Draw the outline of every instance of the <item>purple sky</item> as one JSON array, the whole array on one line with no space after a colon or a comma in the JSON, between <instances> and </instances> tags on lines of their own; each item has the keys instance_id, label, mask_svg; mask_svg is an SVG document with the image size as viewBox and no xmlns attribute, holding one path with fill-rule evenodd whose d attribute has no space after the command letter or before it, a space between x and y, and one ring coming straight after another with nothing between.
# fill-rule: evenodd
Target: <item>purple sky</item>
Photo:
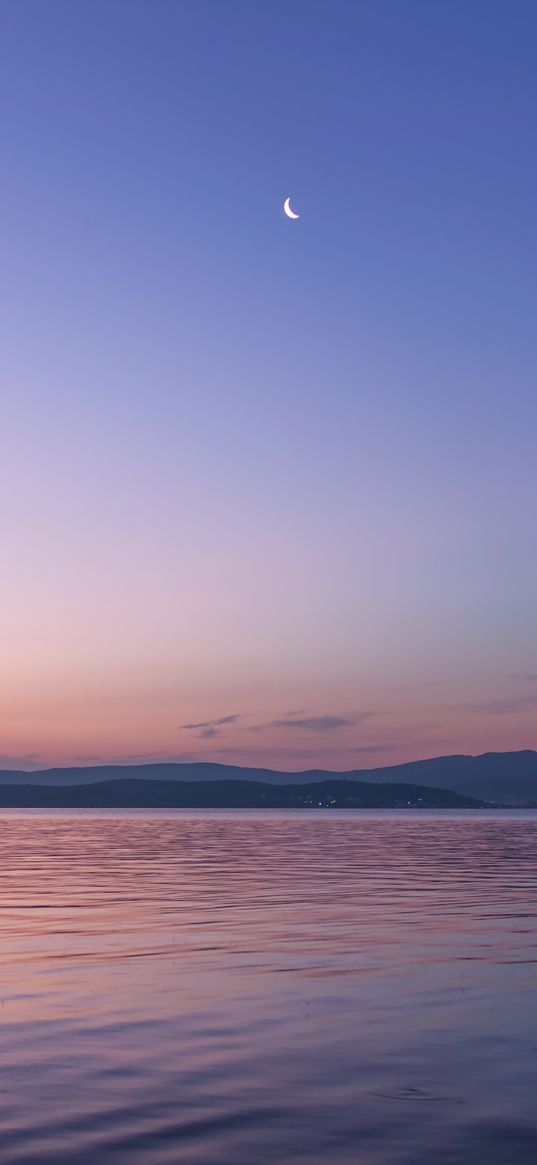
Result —
<instances>
[{"instance_id":1,"label":"purple sky","mask_svg":"<svg viewBox=\"0 0 537 1165\"><path fill-rule=\"evenodd\" d=\"M289 767L361 767L440 753L537 746L537 667L536 404L537 9L534 2L445 4L437 0L168 2L164 0L5 0L0 16L1 402L0 761L4 766L136 757L190 757ZM291 223L281 209L288 194L301 218Z\"/></svg>"}]
</instances>

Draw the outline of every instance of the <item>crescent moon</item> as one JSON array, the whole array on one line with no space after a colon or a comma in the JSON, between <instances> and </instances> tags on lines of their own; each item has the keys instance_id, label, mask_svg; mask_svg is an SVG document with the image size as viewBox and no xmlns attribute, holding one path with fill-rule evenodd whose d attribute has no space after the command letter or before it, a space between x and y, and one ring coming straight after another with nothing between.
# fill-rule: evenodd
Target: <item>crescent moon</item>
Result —
<instances>
[{"instance_id":1,"label":"crescent moon","mask_svg":"<svg viewBox=\"0 0 537 1165\"><path fill-rule=\"evenodd\" d=\"M290 198L288 197L284 203L284 211L287 216L292 219L298 219L300 216L294 212L291 208L290 203Z\"/></svg>"}]
</instances>

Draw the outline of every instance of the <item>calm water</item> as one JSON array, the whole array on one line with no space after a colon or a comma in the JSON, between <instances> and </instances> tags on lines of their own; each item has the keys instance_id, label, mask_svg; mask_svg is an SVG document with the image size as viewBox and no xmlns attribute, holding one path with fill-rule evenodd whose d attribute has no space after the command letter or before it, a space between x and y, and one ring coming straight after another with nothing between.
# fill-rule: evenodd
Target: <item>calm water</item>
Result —
<instances>
[{"instance_id":1,"label":"calm water","mask_svg":"<svg viewBox=\"0 0 537 1165\"><path fill-rule=\"evenodd\" d=\"M321 1165L534 1165L537 1158L537 815L522 814L273 813L27 812L1 814L0 1157L2 1165L69 1162L75 1165Z\"/></svg>"}]
</instances>

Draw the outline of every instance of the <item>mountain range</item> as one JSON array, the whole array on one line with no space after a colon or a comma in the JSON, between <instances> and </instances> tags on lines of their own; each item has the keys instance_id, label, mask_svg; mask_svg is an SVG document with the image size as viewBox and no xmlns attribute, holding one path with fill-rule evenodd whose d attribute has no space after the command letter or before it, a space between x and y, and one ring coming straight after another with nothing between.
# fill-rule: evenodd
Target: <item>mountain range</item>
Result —
<instances>
[{"instance_id":1,"label":"mountain range","mask_svg":"<svg viewBox=\"0 0 537 1165\"><path fill-rule=\"evenodd\" d=\"M487 753L477 756L458 755L439 757L379 768L333 772L317 769L296 773L202 762L194 763L161 763L130 765L107 765L51 768L32 772L16 770L0 770L0 804L6 804L4 786L48 787L67 786L72 787L100 783L133 781L174 783L260 782L267 786L292 786L349 781L371 784L411 785L451 791L465 798L511 805L537 805L537 752L533 750Z\"/></svg>"},{"instance_id":2,"label":"mountain range","mask_svg":"<svg viewBox=\"0 0 537 1165\"><path fill-rule=\"evenodd\" d=\"M126 778L80 785L0 785L0 807L67 808L250 808L277 809L322 807L329 808L478 808L482 803L446 790L399 783L377 784L335 779L318 782L285 785L243 780L187 781Z\"/></svg>"}]
</instances>

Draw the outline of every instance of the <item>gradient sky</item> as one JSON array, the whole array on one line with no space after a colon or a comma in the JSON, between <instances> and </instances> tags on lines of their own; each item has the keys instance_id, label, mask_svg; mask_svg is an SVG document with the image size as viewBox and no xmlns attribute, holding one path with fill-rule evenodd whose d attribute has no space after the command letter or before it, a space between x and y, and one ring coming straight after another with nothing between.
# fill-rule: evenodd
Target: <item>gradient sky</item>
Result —
<instances>
[{"instance_id":1,"label":"gradient sky","mask_svg":"<svg viewBox=\"0 0 537 1165\"><path fill-rule=\"evenodd\" d=\"M188 757L287 767L363 767L449 752L537 746L536 322L537 92L537 7L532 0L322 0L143 0L4 0L0 12L1 459L0 752L3 765ZM291 223L281 212L287 194L302 217Z\"/></svg>"}]
</instances>

